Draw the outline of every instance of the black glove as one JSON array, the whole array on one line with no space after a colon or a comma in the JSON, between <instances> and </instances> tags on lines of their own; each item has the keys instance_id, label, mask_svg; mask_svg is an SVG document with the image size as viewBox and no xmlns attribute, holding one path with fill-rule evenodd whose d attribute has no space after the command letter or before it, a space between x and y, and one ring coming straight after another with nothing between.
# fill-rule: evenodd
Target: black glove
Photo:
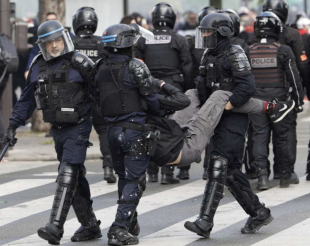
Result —
<instances>
[{"instance_id":1,"label":"black glove","mask_svg":"<svg viewBox=\"0 0 310 246\"><path fill-rule=\"evenodd\" d=\"M16 144L17 140L17 138L15 138L16 132L17 127L14 125L10 124L6 131L6 132L1 142L2 142L5 146L8 142L11 147L12 147Z\"/></svg>"},{"instance_id":2,"label":"black glove","mask_svg":"<svg viewBox=\"0 0 310 246\"><path fill-rule=\"evenodd\" d=\"M160 90L161 88L161 84L165 81L157 79L153 77L153 83L155 88Z\"/></svg>"}]
</instances>

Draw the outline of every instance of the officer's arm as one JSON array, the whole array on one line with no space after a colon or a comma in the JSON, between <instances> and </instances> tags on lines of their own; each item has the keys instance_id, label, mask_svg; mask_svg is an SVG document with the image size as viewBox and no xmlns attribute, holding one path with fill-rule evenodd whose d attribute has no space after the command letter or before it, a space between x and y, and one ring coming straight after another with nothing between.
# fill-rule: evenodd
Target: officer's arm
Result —
<instances>
[{"instance_id":1,"label":"officer's arm","mask_svg":"<svg viewBox=\"0 0 310 246\"><path fill-rule=\"evenodd\" d=\"M158 99L159 102L162 108L175 111L181 110L189 106L191 102L189 98L177 88L169 84L164 84L161 88L161 92L165 93L163 94L165 95L159 94L157 95Z\"/></svg>"},{"instance_id":2,"label":"officer's arm","mask_svg":"<svg viewBox=\"0 0 310 246\"><path fill-rule=\"evenodd\" d=\"M151 75L149 70L145 64L141 60L137 59L132 59L129 63L129 72L138 86L139 90L140 93L145 100L147 104L149 110L151 114L156 115L164 115L164 111L161 108L158 100L156 94L153 81L153 77Z\"/></svg>"},{"instance_id":3,"label":"officer's arm","mask_svg":"<svg viewBox=\"0 0 310 246\"><path fill-rule=\"evenodd\" d=\"M287 46L281 46L279 53L279 57L283 62L286 74L287 81L289 82L289 86L293 88L292 95L293 100L295 101L296 107L298 107L302 106L304 94L302 85L301 83L299 74L295 60L295 57L293 53L291 48Z\"/></svg>"},{"instance_id":4,"label":"officer's arm","mask_svg":"<svg viewBox=\"0 0 310 246\"><path fill-rule=\"evenodd\" d=\"M183 75L184 79L184 91L194 88L194 83L192 77L192 60L189 46L185 39L183 37L177 39L179 47L178 50L179 58L181 66L181 71Z\"/></svg>"},{"instance_id":5,"label":"officer's arm","mask_svg":"<svg viewBox=\"0 0 310 246\"><path fill-rule=\"evenodd\" d=\"M36 89L36 83L34 82L30 82L24 89L22 93L20 98L15 105L10 120L10 124L14 125L17 129L20 125L25 125L26 120L30 118L34 111L36 107L36 103L34 95L34 93Z\"/></svg>"},{"instance_id":6,"label":"officer's arm","mask_svg":"<svg viewBox=\"0 0 310 246\"><path fill-rule=\"evenodd\" d=\"M145 49L145 38L141 37L136 43L133 47L134 51L134 53L135 57L144 61L145 59L144 53Z\"/></svg>"},{"instance_id":7,"label":"officer's arm","mask_svg":"<svg viewBox=\"0 0 310 246\"><path fill-rule=\"evenodd\" d=\"M80 74L84 81L85 82L91 85L92 84L94 83L95 71L94 67L95 65L93 61L85 55L79 52L74 52L74 53L71 59L72 65L74 69L78 70Z\"/></svg>"},{"instance_id":8,"label":"officer's arm","mask_svg":"<svg viewBox=\"0 0 310 246\"><path fill-rule=\"evenodd\" d=\"M309 80L309 62L306 54L304 48L303 42L298 30L291 28L287 29L286 29L288 34L286 35L292 35L291 43L289 46L291 47L296 59L296 62L298 70L302 79L303 86L305 87Z\"/></svg>"},{"instance_id":9,"label":"officer's arm","mask_svg":"<svg viewBox=\"0 0 310 246\"><path fill-rule=\"evenodd\" d=\"M226 58L224 62L224 67L232 69L233 80L237 85L233 92L233 95L228 99L234 107L237 108L247 102L254 94L256 90L254 79L249 62L246 55L241 47L237 45L233 45L229 50Z\"/></svg>"}]
</instances>

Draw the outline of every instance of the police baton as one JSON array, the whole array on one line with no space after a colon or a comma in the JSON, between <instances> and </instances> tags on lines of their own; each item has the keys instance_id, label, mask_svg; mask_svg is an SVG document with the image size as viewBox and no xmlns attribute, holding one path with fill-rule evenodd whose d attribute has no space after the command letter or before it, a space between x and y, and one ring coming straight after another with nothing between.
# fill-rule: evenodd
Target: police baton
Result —
<instances>
[{"instance_id":1,"label":"police baton","mask_svg":"<svg viewBox=\"0 0 310 246\"><path fill-rule=\"evenodd\" d=\"M0 162L1 162L3 158L9 147L9 143L7 143L1 153L0 158Z\"/></svg>"}]
</instances>

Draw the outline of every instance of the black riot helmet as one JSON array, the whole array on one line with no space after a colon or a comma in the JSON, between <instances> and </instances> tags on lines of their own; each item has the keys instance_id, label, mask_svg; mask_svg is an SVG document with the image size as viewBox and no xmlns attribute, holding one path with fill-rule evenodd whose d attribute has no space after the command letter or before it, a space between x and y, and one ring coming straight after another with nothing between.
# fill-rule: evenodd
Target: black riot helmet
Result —
<instances>
[{"instance_id":1,"label":"black riot helmet","mask_svg":"<svg viewBox=\"0 0 310 246\"><path fill-rule=\"evenodd\" d=\"M240 30L240 20L239 16L234 10L230 9L222 9L224 10L220 10L219 13L223 13L228 15L231 19L233 23L234 27L234 35L236 38L239 34Z\"/></svg>"},{"instance_id":2,"label":"black riot helmet","mask_svg":"<svg viewBox=\"0 0 310 246\"><path fill-rule=\"evenodd\" d=\"M37 34L38 38L37 43L41 51L43 56L46 61L53 59L70 52L74 51L74 46L70 36L68 30L63 27L61 23L56 20L51 20L43 23L38 27Z\"/></svg>"},{"instance_id":3,"label":"black riot helmet","mask_svg":"<svg viewBox=\"0 0 310 246\"><path fill-rule=\"evenodd\" d=\"M285 23L287 20L288 16L289 6L286 1L287 0L265 0L263 4L263 12L268 11L275 13L281 20L281 21Z\"/></svg>"},{"instance_id":4,"label":"black riot helmet","mask_svg":"<svg viewBox=\"0 0 310 246\"><path fill-rule=\"evenodd\" d=\"M126 48L130 47L138 40L140 36L139 36L134 28L128 25L124 24L116 24L107 28L104 32L102 36L102 42L104 45L104 47L119 48Z\"/></svg>"},{"instance_id":5,"label":"black riot helmet","mask_svg":"<svg viewBox=\"0 0 310 246\"><path fill-rule=\"evenodd\" d=\"M279 33L282 32L282 24L280 18L275 14L271 12L267 11L263 12L257 16L255 21L254 24L254 32L257 38L263 38L272 37L278 39Z\"/></svg>"},{"instance_id":6,"label":"black riot helmet","mask_svg":"<svg viewBox=\"0 0 310 246\"><path fill-rule=\"evenodd\" d=\"M163 2L156 4L152 11L152 22L153 26L158 26L161 24L159 23L164 23L172 29L174 27L176 19L176 12L173 7L173 6L167 3Z\"/></svg>"},{"instance_id":7,"label":"black riot helmet","mask_svg":"<svg viewBox=\"0 0 310 246\"><path fill-rule=\"evenodd\" d=\"M217 46L217 42L218 36L219 34L220 38L227 37L233 35L234 31L233 23L229 16L226 15L222 13L214 13L208 15L204 17L200 23L200 24L196 29L195 48L202 49L207 49L205 48L213 49Z\"/></svg>"},{"instance_id":8,"label":"black riot helmet","mask_svg":"<svg viewBox=\"0 0 310 246\"><path fill-rule=\"evenodd\" d=\"M217 13L218 11L219 10L215 7L212 6L208 6L204 8L199 12L198 17L198 23L202 22L201 21L205 16L213 13Z\"/></svg>"},{"instance_id":9,"label":"black riot helmet","mask_svg":"<svg viewBox=\"0 0 310 246\"><path fill-rule=\"evenodd\" d=\"M94 8L90 7L83 7L77 10L77 11L73 17L72 23L75 34L76 34L80 31L85 30L91 30L93 34L96 31L98 22L97 14L95 12Z\"/></svg>"}]
</instances>

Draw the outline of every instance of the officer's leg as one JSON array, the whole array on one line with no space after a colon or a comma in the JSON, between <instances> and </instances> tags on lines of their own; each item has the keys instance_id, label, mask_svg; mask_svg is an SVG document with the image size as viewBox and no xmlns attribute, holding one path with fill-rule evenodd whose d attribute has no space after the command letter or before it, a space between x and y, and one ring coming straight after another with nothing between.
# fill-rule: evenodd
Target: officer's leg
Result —
<instances>
[{"instance_id":1,"label":"officer's leg","mask_svg":"<svg viewBox=\"0 0 310 246\"><path fill-rule=\"evenodd\" d=\"M78 181L79 171L79 167L76 165L71 165L66 162L62 162L59 167L58 175L57 180L57 186L49 222L45 227L38 229L38 235L42 238L46 240L51 244L59 244L60 241L64 232L63 227L67 217L76 189Z\"/></svg>"},{"instance_id":2,"label":"officer's leg","mask_svg":"<svg viewBox=\"0 0 310 246\"><path fill-rule=\"evenodd\" d=\"M270 127L269 125L270 123L267 115L255 115L251 114L250 117L252 123L253 129L253 143L254 141L253 150L253 157L254 159L253 164L256 168L256 174L258 178L258 187L257 185L258 190L268 190L268 172L267 168L268 152L267 147L268 149L268 136Z\"/></svg>"},{"instance_id":3,"label":"officer's leg","mask_svg":"<svg viewBox=\"0 0 310 246\"><path fill-rule=\"evenodd\" d=\"M213 220L215 213L223 194L225 179L226 179L227 163L227 159L220 156L212 156L211 154L210 161L208 172L208 179L205 188L203 199L202 201L199 215L195 222L191 222L187 221L184 226L187 229L198 234L199 235L208 238L212 229L213 225Z\"/></svg>"},{"instance_id":4,"label":"officer's leg","mask_svg":"<svg viewBox=\"0 0 310 246\"><path fill-rule=\"evenodd\" d=\"M126 168L125 179L126 182L122 190L120 198L118 202L118 206L116 218L109 230L108 235L109 240L107 244L114 245L137 244L139 240L136 236L139 234L139 226L138 226L136 209L140 199L145 189L146 181L145 173L150 161L150 157L146 155L147 149L146 141L143 137L142 133L128 129L125 133L125 137L127 145L121 147L126 154L124 158L124 167ZM109 137L109 141L111 148L114 168L117 168L118 163L114 161L113 147ZM122 174L119 174L121 179Z\"/></svg>"},{"instance_id":5,"label":"officer's leg","mask_svg":"<svg viewBox=\"0 0 310 246\"><path fill-rule=\"evenodd\" d=\"M253 128L251 122L250 122L247 134L246 149L244 163L245 163L245 167L247 178L251 179L255 179L256 178L256 174L255 167L253 167L252 163L254 158L253 157L253 144L254 146L253 137Z\"/></svg>"},{"instance_id":6,"label":"officer's leg","mask_svg":"<svg viewBox=\"0 0 310 246\"><path fill-rule=\"evenodd\" d=\"M210 159L211 151L213 150L213 146L212 139L211 139L205 150L205 154L204 163L203 167L204 167L203 177L201 177L205 180L207 180L208 174L208 170Z\"/></svg>"},{"instance_id":7,"label":"officer's leg","mask_svg":"<svg viewBox=\"0 0 310 246\"><path fill-rule=\"evenodd\" d=\"M95 104L92 109L92 113L93 123L95 129L98 135L99 139L100 146L100 150L102 154L102 158L103 160L102 164L104 175L103 179L107 181L109 183L116 183L116 178L114 174L113 173L113 167L111 155L107 138L107 131L108 125L107 123L103 118L100 111L97 108Z\"/></svg>"},{"instance_id":8,"label":"officer's leg","mask_svg":"<svg viewBox=\"0 0 310 246\"><path fill-rule=\"evenodd\" d=\"M306 180L310 181L310 140L309 138L308 149L308 155L307 160L306 171L307 175Z\"/></svg>"},{"instance_id":9,"label":"officer's leg","mask_svg":"<svg viewBox=\"0 0 310 246\"><path fill-rule=\"evenodd\" d=\"M93 211L92 205L93 201L91 199L89 184L85 176L86 171L84 165L80 165L78 184L75 195L73 199L72 205L78 220L80 222L81 226L75 233L71 238L71 241L76 242L81 241L85 241L102 237L101 231L99 226L101 222L96 217Z\"/></svg>"},{"instance_id":10,"label":"officer's leg","mask_svg":"<svg viewBox=\"0 0 310 246\"><path fill-rule=\"evenodd\" d=\"M173 166L165 165L161 167L161 173L162 175L161 180L161 184L175 184L180 182L179 179L174 178L174 168Z\"/></svg>"},{"instance_id":11,"label":"officer's leg","mask_svg":"<svg viewBox=\"0 0 310 246\"><path fill-rule=\"evenodd\" d=\"M158 176L159 168L156 163L152 162L151 161L147 169L148 179L149 182L158 182Z\"/></svg>"},{"instance_id":12,"label":"officer's leg","mask_svg":"<svg viewBox=\"0 0 310 246\"><path fill-rule=\"evenodd\" d=\"M258 196L254 194L251 188L248 180L244 174L240 170L236 169L229 169L227 176L226 185L228 189L232 194L240 205L244 210L250 216L245 225L240 231L244 234L250 234L254 233L259 230L263 226L269 224L273 219L269 209L265 207L265 205L260 202Z\"/></svg>"},{"instance_id":13,"label":"officer's leg","mask_svg":"<svg viewBox=\"0 0 310 246\"><path fill-rule=\"evenodd\" d=\"M290 159L291 163L290 165L291 171L293 175L295 180L298 179L298 178L294 171L294 167L296 162L297 148L297 126L297 114L293 109L288 116L287 123L291 126L290 128L289 137L291 154Z\"/></svg>"},{"instance_id":14,"label":"officer's leg","mask_svg":"<svg viewBox=\"0 0 310 246\"><path fill-rule=\"evenodd\" d=\"M290 122L288 118L284 118L281 122L277 123L276 124L272 123L272 127L274 136L274 147L276 150L277 158L279 166L280 180L280 188L284 188L288 187L290 183L299 183L299 180L296 181L294 177L292 177L291 172L291 162L290 157L292 154L289 136L290 138L290 127L291 127L289 123Z\"/></svg>"}]
</instances>

